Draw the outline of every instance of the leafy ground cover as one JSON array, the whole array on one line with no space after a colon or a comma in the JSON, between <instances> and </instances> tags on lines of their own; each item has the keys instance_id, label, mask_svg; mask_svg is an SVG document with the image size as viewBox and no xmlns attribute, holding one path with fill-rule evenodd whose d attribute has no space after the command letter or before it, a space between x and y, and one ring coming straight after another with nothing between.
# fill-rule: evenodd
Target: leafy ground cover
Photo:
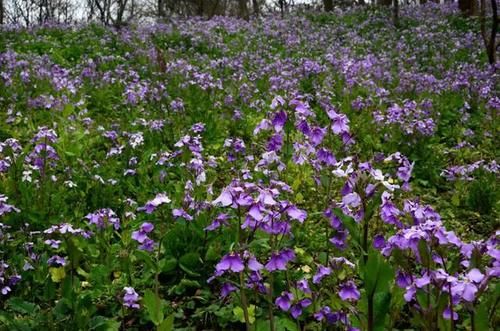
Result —
<instances>
[{"instance_id":1,"label":"leafy ground cover","mask_svg":"<svg viewBox=\"0 0 500 331\"><path fill-rule=\"evenodd\" d=\"M431 5L402 9L400 28L392 27L388 11L364 7L331 14L308 14L246 22L230 18L195 19L117 30L95 26L45 26L28 29L6 27L0 34L0 328L10 330L356 330L418 329L423 330L488 330L498 324L499 229L496 148L500 102L496 69L487 63L476 22L462 18L454 7Z\"/></svg>"}]
</instances>

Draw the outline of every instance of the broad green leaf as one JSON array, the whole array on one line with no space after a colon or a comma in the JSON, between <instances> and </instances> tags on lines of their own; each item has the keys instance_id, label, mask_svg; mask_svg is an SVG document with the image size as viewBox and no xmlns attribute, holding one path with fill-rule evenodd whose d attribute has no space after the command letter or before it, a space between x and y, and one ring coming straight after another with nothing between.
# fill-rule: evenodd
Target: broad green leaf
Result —
<instances>
[{"instance_id":1,"label":"broad green leaf","mask_svg":"<svg viewBox=\"0 0 500 331\"><path fill-rule=\"evenodd\" d=\"M490 307L489 302L485 300L476 308L474 321L475 323L475 329L478 330L489 330L489 324L488 320L489 316L488 312Z\"/></svg>"},{"instance_id":2,"label":"broad green leaf","mask_svg":"<svg viewBox=\"0 0 500 331\"><path fill-rule=\"evenodd\" d=\"M142 261L152 270L156 270L156 265L150 253L147 252L142 250L136 250L134 253L134 254L138 260Z\"/></svg>"},{"instance_id":3,"label":"broad green leaf","mask_svg":"<svg viewBox=\"0 0 500 331\"><path fill-rule=\"evenodd\" d=\"M245 323L244 311L243 308L242 308L238 306L233 309L233 313L241 323ZM252 324L255 322L255 305L251 305L247 307L249 323Z\"/></svg>"},{"instance_id":4,"label":"broad green leaf","mask_svg":"<svg viewBox=\"0 0 500 331\"><path fill-rule=\"evenodd\" d=\"M163 311L162 303L160 298L155 295L150 289L145 291L143 299L143 304L146 310L151 321L157 326L161 324L164 318Z\"/></svg>"},{"instance_id":5,"label":"broad green leaf","mask_svg":"<svg viewBox=\"0 0 500 331\"><path fill-rule=\"evenodd\" d=\"M385 321L390 309L391 295L389 292L376 292L373 297L374 311L374 324L375 330L379 330L381 331L385 330Z\"/></svg>"},{"instance_id":6,"label":"broad green leaf","mask_svg":"<svg viewBox=\"0 0 500 331\"><path fill-rule=\"evenodd\" d=\"M178 263L176 258L172 257L171 258L167 258L160 260L159 264L160 266L160 270L163 272L168 273L174 271L176 268Z\"/></svg>"},{"instance_id":7,"label":"broad green leaf","mask_svg":"<svg viewBox=\"0 0 500 331\"><path fill-rule=\"evenodd\" d=\"M170 314L160 325L159 324L158 331L170 331L174 330L174 321L175 317L174 314Z\"/></svg>"},{"instance_id":8,"label":"broad green leaf","mask_svg":"<svg viewBox=\"0 0 500 331\"><path fill-rule=\"evenodd\" d=\"M429 265L431 261L431 257L430 257L428 248L427 244L424 240L420 240L418 244L418 249L419 253L422 263L423 266L427 266Z\"/></svg>"},{"instance_id":9,"label":"broad green leaf","mask_svg":"<svg viewBox=\"0 0 500 331\"><path fill-rule=\"evenodd\" d=\"M277 317L275 318L276 330L279 331L299 331L297 327L297 325L295 321L289 318L285 317Z\"/></svg>"},{"instance_id":10,"label":"broad green leaf","mask_svg":"<svg viewBox=\"0 0 500 331\"><path fill-rule=\"evenodd\" d=\"M101 316L95 316L90 320L89 325L89 330L102 331L118 331L120 328L120 322Z\"/></svg>"},{"instance_id":11,"label":"broad green leaf","mask_svg":"<svg viewBox=\"0 0 500 331\"><path fill-rule=\"evenodd\" d=\"M38 308L35 304L25 301L20 298L16 297L13 297L7 301L7 304L12 310L22 314L32 314Z\"/></svg>"},{"instance_id":12,"label":"broad green leaf","mask_svg":"<svg viewBox=\"0 0 500 331\"><path fill-rule=\"evenodd\" d=\"M201 263L199 254L193 252L183 255L179 260L179 267L185 272L189 275L194 277L198 277L201 275L194 270L198 270Z\"/></svg>"}]
</instances>

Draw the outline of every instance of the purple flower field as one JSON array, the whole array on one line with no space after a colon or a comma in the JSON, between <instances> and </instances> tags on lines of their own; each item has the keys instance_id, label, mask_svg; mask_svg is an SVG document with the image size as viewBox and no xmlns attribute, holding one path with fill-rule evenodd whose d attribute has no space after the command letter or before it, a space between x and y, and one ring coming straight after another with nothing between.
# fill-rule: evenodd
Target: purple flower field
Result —
<instances>
[{"instance_id":1,"label":"purple flower field","mask_svg":"<svg viewBox=\"0 0 500 331\"><path fill-rule=\"evenodd\" d=\"M497 160L500 100L499 64L489 64L477 19L461 15L456 4L401 6L398 27L393 26L389 9L365 6L325 13L311 12L268 15L248 20L218 16L208 19L197 17L115 28L98 25L44 25L25 28L6 25L0 29L0 330L254 330L258 331L383 330L493 330L500 322L500 219Z\"/></svg>"}]
</instances>

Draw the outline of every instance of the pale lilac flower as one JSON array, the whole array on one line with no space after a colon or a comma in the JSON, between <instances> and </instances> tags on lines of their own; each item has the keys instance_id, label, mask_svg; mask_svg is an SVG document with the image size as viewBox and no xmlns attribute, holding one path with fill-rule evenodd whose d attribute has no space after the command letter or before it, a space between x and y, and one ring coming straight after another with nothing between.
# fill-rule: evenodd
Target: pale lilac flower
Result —
<instances>
[{"instance_id":1,"label":"pale lilac flower","mask_svg":"<svg viewBox=\"0 0 500 331\"><path fill-rule=\"evenodd\" d=\"M140 298L138 294L133 287L124 287L124 288L123 305L128 308L137 309L141 308L138 302Z\"/></svg>"}]
</instances>

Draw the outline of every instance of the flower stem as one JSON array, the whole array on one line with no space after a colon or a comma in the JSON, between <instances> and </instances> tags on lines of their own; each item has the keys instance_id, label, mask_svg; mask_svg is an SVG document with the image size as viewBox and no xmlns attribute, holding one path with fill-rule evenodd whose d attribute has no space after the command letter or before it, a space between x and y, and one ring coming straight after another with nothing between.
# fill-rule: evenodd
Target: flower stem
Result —
<instances>
[{"instance_id":1,"label":"flower stem","mask_svg":"<svg viewBox=\"0 0 500 331\"><path fill-rule=\"evenodd\" d=\"M248 305L246 295L244 289L244 281L243 272L240 272L240 294L242 307L246 326L246 330L249 331L251 330L250 325L248 310Z\"/></svg>"},{"instance_id":2,"label":"flower stem","mask_svg":"<svg viewBox=\"0 0 500 331\"><path fill-rule=\"evenodd\" d=\"M273 286L274 278L272 273L271 272L270 276L268 300L269 300L269 306L268 310L269 320L270 331L275 331L274 323L273 304L273 292L274 288Z\"/></svg>"}]
</instances>

